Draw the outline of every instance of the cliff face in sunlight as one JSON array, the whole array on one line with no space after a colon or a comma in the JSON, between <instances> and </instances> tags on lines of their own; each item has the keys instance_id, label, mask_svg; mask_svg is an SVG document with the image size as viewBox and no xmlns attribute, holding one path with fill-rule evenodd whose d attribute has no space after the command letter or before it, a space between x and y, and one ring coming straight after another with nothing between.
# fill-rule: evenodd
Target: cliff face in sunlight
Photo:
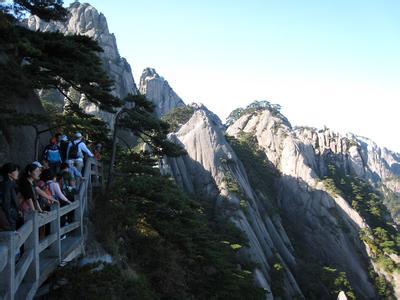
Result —
<instances>
[{"instance_id":1,"label":"cliff face in sunlight","mask_svg":"<svg viewBox=\"0 0 400 300\"><path fill-rule=\"evenodd\" d=\"M173 90L165 79L158 74L153 68L146 68L142 73L140 80L139 89L140 93L146 96L148 100L152 101L155 105L155 112L158 117L162 117L170 111L175 108L184 106L184 102L182 100Z\"/></svg>"},{"instance_id":2,"label":"cliff face in sunlight","mask_svg":"<svg viewBox=\"0 0 400 300\"><path fill-rule=\"evenodd\" d=\"M237 136L244 132L254 136L258 144L270 160L283 175L279 180L279 205L289 223L293 224L295 233L307 242L310 253L323 261L330 262L345 271L356 292L365 297L374 297L374 288L369 279L366 261L370 262L378 273L382 270L374 261L376 254L371 252L370 245L360 240L359 232L374 225L367 212L358 208L342 191L333 189L327 184L332 176L332 169L341 174L343 183L337 186L343 187L354 178L362 179L368 185L380 190L383 203L389 205L386 200L389 193L393 198L390 203L391 215L383 209L380 218L387 220L398 216L399 200L398 156L394 153L380 148L370 140L352 135L342 137L328 129L318 130L311 128L292 128L288 120L278 113L266 109L255 113L245 114L239 118L228 127L227 134ZM399 289L396 272L391 275L381 272L394 286L398 295ZM361 197L360 203L370 201ZM388 224L395 224L389 220Z\"/></svg>"},{"instance_id":3,"label":"cliff face in sunlight","mask_svg":"<svg viewBox=\"0 0 400 300\"><path fill-rule=\"evenodd\" d=\"M100 55L104 68L115 83L114 94L119 97L141 93L154 103L156 117L174 119L178 125L169 135L169 139L182 146L188 154L178 157L165 157L159 164L160 172L173 178L186 193L193 195L200 201L212 202L215 216L229 219L247 238L248 246L242 246L238 252L241 259L251 263L254 280L266 291L266 299L336 298L341 290L349 299L355 294L361 299L386 298L379 289L384 285L383 278L392 285L396 296L400 299L400 280L398 270L398 225L400 214L400 155L378 146L368 139L350 134L343 136L325 128L321 130L307 127L293 128L287 119L276 109L263 108L241 113L225 126L216 115L200 104L186 105L164 78L151 68L144 69L137 89L129 64L119 54L114 35L109 33L105 17L89 4L73 3L69 9L70 13L66 21L47 23L32 15L25 24L32 30L59 31L65 34L82 34L94 38L104 50ZM18 131L9 133L1 130L0 158L5 159L21 157L22 149L34 143L28 139L23 142L12 138L19 135ZM84 110L105 120L112 128L115 115L101 111L79 94L70 91L70 95ZM63 107L64 99L52 91L41 91L39 95ZM25 110L43 112L39 99L32 98ZM16 102L21 110L23 105Z\"/></svg>"},{"instance_id":4,"label":"cliff face in sunlight","mask_svg":"<svg viewBox=\"0 0 400 300\"><path fill-rule=\"evenodd\" d=\"M175 177L177 182L189 193L215 200L216 209L218 214L228 215L232 222L244 232L249 241L249 247L242 250L242 255L248 257L258 265L253 274L259 285L271 292L271 280L272 262L277 259L282 262L284 269L284 281L287 297L293 297L302 294L290 268L296 265L293 248L281 223L279 216L271 216L260 203L273 201L265 195L257 195L250 184L242 164L224 136L223 126L218 118L204 107L205 106L195 106L195 112L188 122L181 127L176 133L171 134L170 138L183 146L188 153L186 157L170 158L165 161L163 167L164 172L171 174Z\"/></svg>"},{"instance_id":5,"label":"cliff face in sunlight","mask_svg":"<svg viewBox=\"0 0 400 300\"><path fill-rule=\"evenodd\" d=\"M187 152L186 156L175 158L165 158L159 167L164 174L173 176L178 184L187 192L205 199L212 199L217 214L229 217L234 224L244 232L249 242L249 246L240 250L241 256L251 260L257 264L254 270L254 276L257 283L271 293L266 298L273 298L277 283L284 288L285 292L274 295L288 298L304 296L304 284L301 279L309 262L308 257L314 257L321 266L329 266L345 273L355 293L364 298L377 298L374 280L369 274L370 267L393 285L398 294L398 274L387 272L376 262L377 254L372 251L373 246L360 238L360 232L372 230L367 217L353 207L347 195L332 191L325 183L332 164L348 178L360 178L382 194L383 203L390 209L390 213L381 216L387 220L398 215L399 191L398 169L399 157L394 153L376 146L371 140L351 135L341 136L328 129L320 130L312 128L292 128L288 120L280 114L267 109L243 115L225 128L217 116L202 105L191 104L191 112L174 133L170 133L170 139L184 147ZM230 136L240 140L243 134L254 137L257 146L264 153L270 165L278 174L274 180L275 195L271 195L253 184L248 176L250 168L244 164L231 145ZM184 106L182 101L154 70L145 70L141 80L141 91L149 96L158 108L157 115L167 115ZM276 282L274 266L277 260L284 268L279 284ZM399 257L391 255L395 262Z\"/></svg>"},{"instance_id":6,"label":"cliff face in sunlight","mask_svg":"<svg viewBox=\"0 0 400 300\"><path fill-rule=\"evenodd\" d=\"M138 90L134 81L131 68L126 59L120 56L114 34L109 32L107 22L105 16L97 11L91 4L75 2L68 8L69 13L66 21L62 22L46 22L40 19L36 16L30 16L26 22L26 26L30 29L36 31L58 31L64 34L75 34L84 35L92 38L97 41L102 48L104 52L99 53L103 66L109 76L114 82L114 87L113 94L120 98L125 97L128 93L137 94ZM71 90L69 96L75 100L86 112L98 116L104 120L112 127L113 125L113 114L99 110L97 106L89 102L82 96ZM40 97L50 99L62 106L64 105L64 98L56 92L42 91Z\"/></svg>"}]
</instances>

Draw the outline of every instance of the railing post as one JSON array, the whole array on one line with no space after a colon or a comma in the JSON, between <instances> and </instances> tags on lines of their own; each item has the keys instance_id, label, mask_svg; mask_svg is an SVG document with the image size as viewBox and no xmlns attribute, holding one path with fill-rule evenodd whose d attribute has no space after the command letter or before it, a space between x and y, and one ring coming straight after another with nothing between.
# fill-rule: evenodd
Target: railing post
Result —
<instances>
[{"instance_id":1,"label":"railing post","mask_svg":"<svg viewBox=\"0 0 400 300\"><path fill-rule=\"evenodd\" d=\"M8 248L8 254L7 263L4 269L1 273L0 282L0 296L4 297L4 300L13 300L15 293L15 236L15 232L11 231L6 232L0 232L0 242Z\"/></svg>"},{"instance_id":2,"label":"railing post","mask_svg":"<svg viewBox=\"0 0 400 300\"><path fill-rule=\"evenodd\" d=\"M51 211L56 211L57 216L54 220L50 222L50 232L56 234L56 241L51 245L50 250L50 254L54 257L58 258L58 263L61 263L61 250L60 221L60 205L57 203L55 203L51 205Z\"/></svg>"},{"instance_id":3,"label":"railing post","mask_svg":"<svg viewBox=\"0 0 400 300\"><path fill-rule=\"evenodd\" d=\"M84 240L83 231L83 214L85 203L85 193L81 193L81 191L80 191L77 198L79 198L74 201L79 201L79 205L74 211L74 221L78 221L79 223L79 232L77 229L76 234L80 240L82 252L83 254L84 249L83 238ZM84 185L82 187L85 191L87 188L88 180L86 177L85 180L80 184Z\"/></svg>"},{"instance_id":4,"label":"railing post","mask_svg":"<svg viewBox=\"0 0 400 300\"><path fill-rule=\"evenodd\" d=\"M28 250L33 249L33 259L31 264L26 274L25 279L29 282L36 284L38 283L40 275L39 256L39 229L38 212L33 211L27 214L25 221L32 219L32 231L24 244L25 251L30 251Z\"/></svg>"}]
</instances>

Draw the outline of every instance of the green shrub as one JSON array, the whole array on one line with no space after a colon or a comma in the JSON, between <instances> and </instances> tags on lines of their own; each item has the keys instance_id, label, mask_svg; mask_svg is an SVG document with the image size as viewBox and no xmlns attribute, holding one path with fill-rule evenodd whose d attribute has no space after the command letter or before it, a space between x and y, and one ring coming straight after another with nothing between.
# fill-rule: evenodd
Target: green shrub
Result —
<instances>
[{"instance_id":1,"label":"green shrub","mask_svg":"<svg viewBox=\"0 0 400 300\"><path fill-rule=\"evenodd\" d=\"M248 114L252 114L265 110L269 110L273 116L282 116L280 112L281 108L282 107L278 104L272 104L268 101L257 101L257 100L243 108L238 108L232 111L230 114L227 118L226 125L229 126L242 116Z\"/></svg>"},{"instance_id":2,"label":"green shrub","mask_svg":"<svg viewBox=\"0 0 400 300\"><path fill-rule=\"evenodd\" d=\"M271 263L272 267L270 277L271 275L271 287L274 297L282 297L285 295L284 282L284 268L282 263L280 259L276 256L275 255Z\"/></svg>"},{"instance_id":3,"label":"green shrub","mask_svg":"<svg viewBox=\"0 0 400 300\"><path fill-rule=\"evenodd\" d=\"M115 239L119 240L117 249L119 257L125 257L128 264L133 266L141 275L145 277L155 294L159 297L173 299L242 299L248 297L255 299L260 299L264 297L264 291L254 285L252 275L246 266L238 267L239 262L236 256L236 251L247 244L239 230L224 219L212 219L212 209L203 206L192 200L179 189L170 178L154 175L140 175L116 180L109 199L100 205L96 205L96 222L104 242L109 246L115 243Z\"/></svg>"},{"instance_id":4,"label":"green shrub","mask_svg":"<svg viewBox=\"0 0 400 300\"><path fill-rule=\"evenodd\" d=\"M357 177L346 175L342 169L336 167L333 163L329 163L328 173L327 178L332 189L337 189L339 192L366 221L370 228L362 228L359 233L360 237L368 246L376 263L388 273L392 273L397 267L393 260L386 254L395 253L399 253L400 248L396 241L398 235L397 231L388 220L390 215L384 205L384 196L373 188L369 183ZM373 272L370 272L370 277L374 282L378 293L382 296L392 295L392 291L390 284Z\"/></svg>"},{"instance_id":5,"label":"green shrub","mask_svg":"<svg viewBox=\"0 0 400 300\"><path fill-rule=\"evenodd\" d=\"M275 180L281 176L279 172L268 159L266 155L258 145L258 144L253 134L241 132L236 138L229 136L225 137L243 164L247 174L250 183L252 187L266 195L272 199L276 199L277 193L275 187Z\"/></svg>"},{"instance_id":6,"label":"green shrub","mask_svg":"<svg viewBox=\"0 0 400 300\"><path fill-rule=\"evenodd\" d=\"M178 107L174 109L164 116L162 117L162 121L163 121L169 124L171 132L175 132L184 124L191 118L194 112L194 108L190 106L184 106L182 107Z\"/></svg>"},{"instance_id":7,"label":"green shrub","mask_svg":"<svg viewBox=\"0 0 400 300\"><path fill-rule=\"evenodd\" d=\"M100 299L138 299L149 300L157 298L146 280L141 277L134 278L115 265L106 264L105 266L97 264L90 264L82 267L78 266L59 268L53 276L52 283L49 294L44 299L91 299L95 300Z\"/></svg>"}]
</instances>

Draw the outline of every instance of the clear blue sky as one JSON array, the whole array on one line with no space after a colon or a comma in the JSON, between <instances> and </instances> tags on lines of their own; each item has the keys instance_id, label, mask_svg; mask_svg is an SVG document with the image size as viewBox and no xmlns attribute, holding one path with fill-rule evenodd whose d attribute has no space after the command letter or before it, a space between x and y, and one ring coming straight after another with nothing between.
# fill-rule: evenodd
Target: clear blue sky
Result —
<instances>
[{"instance_id":1,"label":"clear blue sky","mask_svg":"<svg viewBox=\"0 0 400 300\"><path fill-rule=\"evenodd\" d=\"M223 119L235 108L246 105L252 101L265 99L282 105L282 111L294 125L305 125L319 127L324 125L341 132L349 131L365 136L390 149L400 152L399 124L400 92L400 1L370 0L357 1L353 0L299 0L195 1L158 0L148 1L106 1L94 0L89 2L106 16L110 31L115 34L120 54L126 58L131 65L137 84L144 67L153 67L165 78L186 103L202 102ZM73 1L65 1L66 6Z\"/></svg>"}]
</instances>

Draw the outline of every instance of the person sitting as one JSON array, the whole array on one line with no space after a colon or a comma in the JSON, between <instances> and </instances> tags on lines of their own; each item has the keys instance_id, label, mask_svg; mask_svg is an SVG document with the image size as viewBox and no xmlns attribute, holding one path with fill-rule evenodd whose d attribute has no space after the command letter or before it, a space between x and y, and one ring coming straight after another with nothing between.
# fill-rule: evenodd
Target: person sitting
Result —
<instances>
[{"instance_id":1,"label":"person sitting","mask_svg":"<svg viewBox=\"0 0 400 300\"><path fill-rule=\"evenodd\" d=\"M84 154L86 154L90 157L94 156L83 141L82 133L78 132L75 135L75 140L69 144L68 151L68 157L70 160L74 160L74 163L79 172L81 172L84 164L83 162Z\"/></svg>"},{"instance_id":2,"label":"person sitting","mask_svg":"<svg viewBox=\"0 0 400 300\"><path fill-rule=\"evenodd\" d=\"M2 167L1 171L4 181L0 184L1 200L0 198L1 203L0 212L2 216L0 217L2 225L1 226L3 230L11 230L15 231L24 223L18 209L19 204L18 201L16 189L16 182L19 176L19 166L13 163L7 163Z\"/></svg>"}]
</instances>

